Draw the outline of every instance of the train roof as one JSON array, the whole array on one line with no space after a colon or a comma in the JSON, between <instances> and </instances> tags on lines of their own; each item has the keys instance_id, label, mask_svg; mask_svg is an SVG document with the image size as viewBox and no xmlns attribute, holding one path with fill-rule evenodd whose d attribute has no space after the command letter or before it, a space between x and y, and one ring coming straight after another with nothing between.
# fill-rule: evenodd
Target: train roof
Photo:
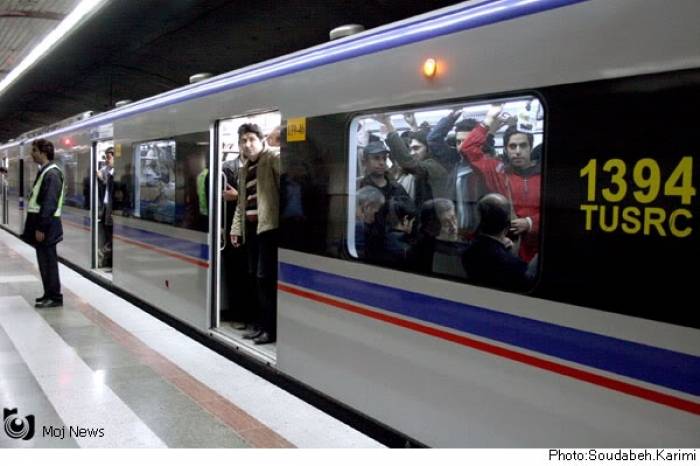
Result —
<instances>
[{"instance_id":1,"label":"train roof","mask_svg":"<svg viewBox=\"0 0 700 466\"><path fill-rule=\"evenodd\" d=\"M60 128L54 126L44 127L46 131L37 134L37 130L29 131L32 135L28 140L40 135L47 137L88 127L106 124L133 115L272 79L326 65L438 37L460 31L476 28L591 0L483 0L463 3L369 30L364 32L225 73L200 82L159 94L91 117Z\"/></svg>"}]
</instances>

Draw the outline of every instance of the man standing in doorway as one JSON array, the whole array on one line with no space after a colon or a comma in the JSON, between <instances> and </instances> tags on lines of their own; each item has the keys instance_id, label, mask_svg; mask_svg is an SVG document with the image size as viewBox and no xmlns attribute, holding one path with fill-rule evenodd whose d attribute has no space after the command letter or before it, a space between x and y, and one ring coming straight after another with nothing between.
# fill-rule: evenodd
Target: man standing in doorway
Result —
<instances>
[{"instance_id":1,"label":"man standing in doorway","mask_svg":"<svg viewBox=\"0 0 700 466\"><path fill-rule=\"evenodd\" d=\"M63 238L62 224L60 218L64 195L63 196L64 177L62 171L54 162L54 148L52 143L44 139L39 139L32 142L31 149L32 159L41 167L33 186L27 210L28 214L23 235L24 240L35 246L44 292L43 296L37 298L35 306L39 308L49 308L63 306L58 266L56 246Z\"/></svg>"},{"instance_id":2,"label":"man standing in doorway","mask_svg":"<svg viewBox=\"0 0 700 466\"><path fill-rule=\"evenodd\" d=\"M113 221L112 216L114 197L114 147L110 147L105 150L105 166L97 171L99 212L100 252L100 268L112 268Z\"/></svg>"},{"instance_id":3,"label":"man standing in doorway","mask_svg":"<svg viewBox=\"0 0 700 466\"><path fill-rule=\"evenodd\" d=\"M266 344L276 341L276 292L277 270L277 234L279 222L279 181L280 159L279 153L268 148L263 140L264 136L259 126L250 122L240 126L238 130L240 152L245 160L240 168L238 176L238 202L231 229L231 242L234 247L239 247L244 241L247 246L249 273L256 283L258 302L261 312L259 327L244 335L243 338L253 339L255 344Z\"/></svg>"}]
</instances>

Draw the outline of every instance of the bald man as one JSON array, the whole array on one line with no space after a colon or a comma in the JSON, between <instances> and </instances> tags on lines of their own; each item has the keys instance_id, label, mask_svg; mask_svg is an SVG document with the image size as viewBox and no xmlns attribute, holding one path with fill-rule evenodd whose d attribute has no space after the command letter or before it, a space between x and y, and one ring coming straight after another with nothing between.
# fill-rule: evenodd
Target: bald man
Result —
<instances>
[{"instance_id":1,"label":"bald man","mask_svg":"<svg viewBox=\"0 0 700 466\"><path fill-rule=\"evenodd\" d=\"M469 279L475 283L481 285L514 291L525 291L532 285L530 274L528 272L528 263L510 252L509 248L513 243L506 237L511 225L511 206L506 197L497 193L491 193L482 197L477 204L480 220L477 236L463 256L463 263Z\"/></svg>"}]
</instances>

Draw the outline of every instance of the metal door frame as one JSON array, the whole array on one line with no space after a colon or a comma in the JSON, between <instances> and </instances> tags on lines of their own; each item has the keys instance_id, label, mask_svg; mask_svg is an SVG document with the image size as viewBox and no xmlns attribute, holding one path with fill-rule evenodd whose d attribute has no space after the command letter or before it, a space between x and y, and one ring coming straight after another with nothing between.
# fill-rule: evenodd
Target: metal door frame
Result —
<instances>
[{"instance_id":1,"label":"metal door frame","mask_svg":"<svg viewBox=\"0 0 700 466\"><path fill-rule=\"evenodd\" d=\"M217 120L210 125L209 184L209 242L209 259L207 305L210 312L209 317L208 328L214 330L220 327L221 295L221 275L220 271L222 238L220 233L222 217L222 201L220 173L222 163L219 159L218 149L219 141L219 124L221 120Z\"/></svg>"}]
</instances>

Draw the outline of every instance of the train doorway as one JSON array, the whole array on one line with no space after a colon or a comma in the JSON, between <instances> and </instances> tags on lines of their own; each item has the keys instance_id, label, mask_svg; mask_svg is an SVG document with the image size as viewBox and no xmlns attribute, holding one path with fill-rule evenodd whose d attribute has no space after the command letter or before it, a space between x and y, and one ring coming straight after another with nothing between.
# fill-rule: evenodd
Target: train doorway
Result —
<instances>
[{"instance_id":1,"label":"train doorway","mask_svg":"<svg viewBox=\"0 0 700 466\"><path fill-rule=\"evenodd\" d=\"M0 224L6 225L9 221L8 210L9 206L8 195L8 183L6 175L8 171L8 164L7 157L3 157L0 161Z\"/></svg>"},{"instance_id":2,"label":"train doorway","mask_svg":"<svg viewBox=\"0 0 700 466\"><path fill-rule=\"evenodd\" d=\"M270 286L271 277L257 267L266 260L264 256L256 257L251 248L260 246L254 241L262 235L248 235L246 239L232 240L232 227L236 213L239 193L246 193L247 206L243 221L248 229L257 223L256 211L258 195L256 188L265 189L263 181L257 186L257 180L249 176L247 182L239 180L240 170L246 159L239 145L239 128L245 124L257 125L262 135L260 142L265 151L279 151L279 132L281 117L279 112L272 111L221 120L216 124L213 157L211 182L213 204L217 207L212 214L211 243L213 248L212 261L212 332L238 349L272 364L276 363L276 345L273 334L266 333L270 327L270 307L276 304L276 282ZM240 187L241 182L246 183L247 190ZM273 266L276 273L277 264L275 259Z\"/></svg>"},{"instance_id":3,"label":"train doorway","mask_svg":"<svg viewBox=\"0 0 700 466\"><path fill-rule=\"evenodd\" d=\"M9 221L9 216L8 212L9 208L7 172L9 167L7 157L3 157L0 161L0 224L6 225Z\"/></svg>"},{"instance_id":4,"label":"train doorway","mask_svg":"<svg viewBox=\"0 0 700 466\"><path fill-rule=\"evenodd\" d=\"M112 140L97 141L93 146L93 165L91 189L91 208L92 260L93 271L103 278L112 281L113 277L112 269L113 263L113 214L119 201L117 197L121 191L116 189L115 154L114 144Z\"/></svg>"}]
</instances>

